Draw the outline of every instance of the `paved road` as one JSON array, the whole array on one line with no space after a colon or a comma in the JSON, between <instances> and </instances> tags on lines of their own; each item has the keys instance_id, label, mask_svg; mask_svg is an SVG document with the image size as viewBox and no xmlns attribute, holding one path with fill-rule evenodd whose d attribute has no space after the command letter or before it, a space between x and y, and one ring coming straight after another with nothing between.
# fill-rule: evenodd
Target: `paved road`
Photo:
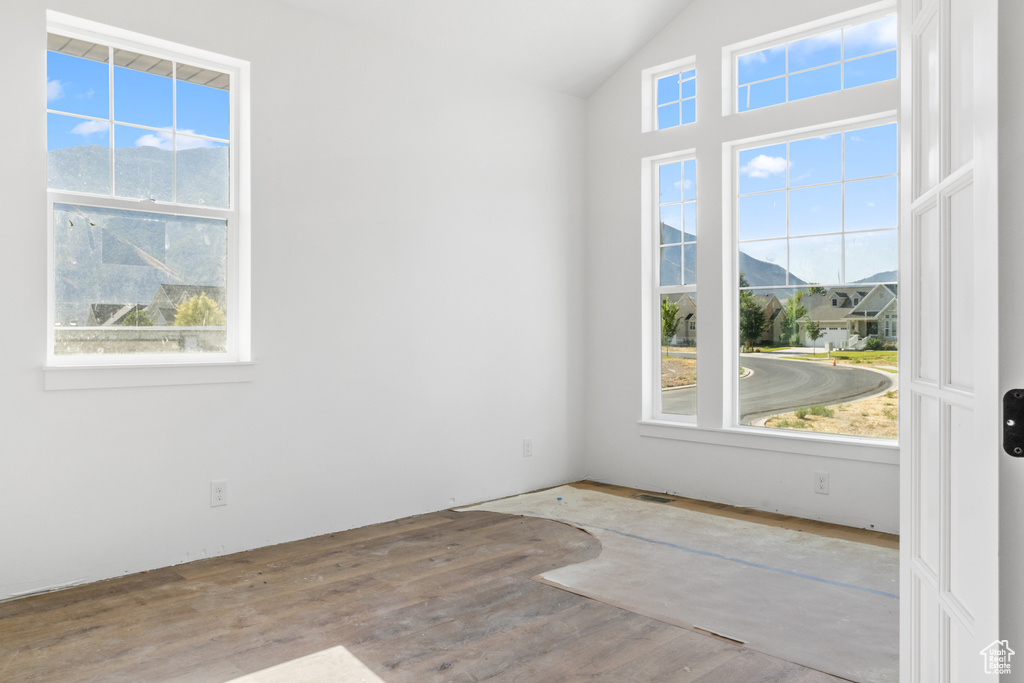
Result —
<instances>
[{"instance_id":1,"label":"paved road","mask_svg":"<svg viewBox=\"0 0 1024 683\"><path fill-rule=\"evenodd\" d=\"M753 374L739 381L741 424L751 424L760 418L816 404L827 405L848 402L873 395L890 389L894 383L891 377L883 373L850 366L832 366L824 363L775 359L745 355L739 360L742 366L751 369ZM668 413L693 414L696 395L695 387L662 392L663 410Z\"/></svg>"}]
</instances>

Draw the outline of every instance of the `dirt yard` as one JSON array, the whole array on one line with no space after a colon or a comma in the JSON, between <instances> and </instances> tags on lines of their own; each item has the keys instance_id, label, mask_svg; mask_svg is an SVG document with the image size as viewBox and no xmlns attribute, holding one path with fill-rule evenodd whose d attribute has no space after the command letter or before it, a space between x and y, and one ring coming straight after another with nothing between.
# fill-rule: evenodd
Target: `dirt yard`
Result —
<instances>
[{"instance_id":1,"label":"dirt yard","mask_svg":"<svg viewBox=\"0 0 1024 683\"><path fill-rule=\"evenodd\" d=\"M692 358L681 358L662 356L662 371L661 375L662 379L662 389L667 388L691 385L696 383L696 359Z\"/></svg>"},{"instance_id":2,"label":"dirt yard","mask_svg":"<svg viewBox=\"0 0 1024 683\"><path fill-rule=\"evenodd\" d=\"M828 407L825 412L832 411L832 416L813 415L809 412L801 418L796 411L768 418L764 426L775 428L860 436L887 439L896 439L898 428L897 397L899 392L889 391L885 395L859 401Z\"/></svg>"}]
</instances>

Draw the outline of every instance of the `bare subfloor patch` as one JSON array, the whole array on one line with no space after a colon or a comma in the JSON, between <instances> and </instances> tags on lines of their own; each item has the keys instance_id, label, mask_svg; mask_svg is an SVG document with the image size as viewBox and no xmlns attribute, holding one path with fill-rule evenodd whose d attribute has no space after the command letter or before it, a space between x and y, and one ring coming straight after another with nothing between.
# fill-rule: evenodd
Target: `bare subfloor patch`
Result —
<instances>
[{"instance_id":1,"label":"bare subfloor patch","mask_svg":"<svg viewBox=\"0 0 1024 683\"><path fill-rule=\"evenodd\" d=\"M898 679L898 550L815 535L565 486L470 508L549 518L574 524L598 537L603 547L599 558L546 572L537 577L542 582L668 623L727 636L751 649L854 681L889 683Z\"/></svg>"}]
</instances>

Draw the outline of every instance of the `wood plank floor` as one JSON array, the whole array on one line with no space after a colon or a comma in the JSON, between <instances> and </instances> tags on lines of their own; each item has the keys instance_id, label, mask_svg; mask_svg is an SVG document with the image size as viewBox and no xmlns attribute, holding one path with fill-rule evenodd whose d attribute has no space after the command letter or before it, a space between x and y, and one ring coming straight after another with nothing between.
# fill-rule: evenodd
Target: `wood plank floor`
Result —
<instances>
[{"instance_id":1,"label":"wood plank floor","mask_svg":"<svg viewBox=\"0 0 1024 683\"><path fill-rule=\"evenodd\" d=\"M749 650L724 640L672 626L532 581L538 573L592 558L600 552L599 541L582 531L553 521L480 512L440 512L168 568L0 604L0 681L167 681L223 683L237 677L341 644L385 681L680 681L706 683L822 683L839 679Z\"/></svg>"}]
</instances>

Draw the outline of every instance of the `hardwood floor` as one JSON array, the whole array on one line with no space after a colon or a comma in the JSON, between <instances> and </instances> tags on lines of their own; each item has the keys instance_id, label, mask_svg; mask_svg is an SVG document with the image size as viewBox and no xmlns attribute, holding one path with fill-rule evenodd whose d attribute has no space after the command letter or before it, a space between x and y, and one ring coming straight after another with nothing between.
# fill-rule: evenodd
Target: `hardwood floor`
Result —
<instances>
[{"instance_id":1,"label":"hardwood floor","mask_svg":"<svg viewBox=\"0 0 1024 683\"><path fill-rule=\"evenodd\" d=\"M0 681L170 681L219 683L340 644L386 681L682 681L706 683L822 683L839 679L743 648L727 641L666 624L532 581L536 574L597 556L600 542L583 531L553 521L480 512L440 512L164 569L0 604Z\"/></svg>"}]
</instances>

